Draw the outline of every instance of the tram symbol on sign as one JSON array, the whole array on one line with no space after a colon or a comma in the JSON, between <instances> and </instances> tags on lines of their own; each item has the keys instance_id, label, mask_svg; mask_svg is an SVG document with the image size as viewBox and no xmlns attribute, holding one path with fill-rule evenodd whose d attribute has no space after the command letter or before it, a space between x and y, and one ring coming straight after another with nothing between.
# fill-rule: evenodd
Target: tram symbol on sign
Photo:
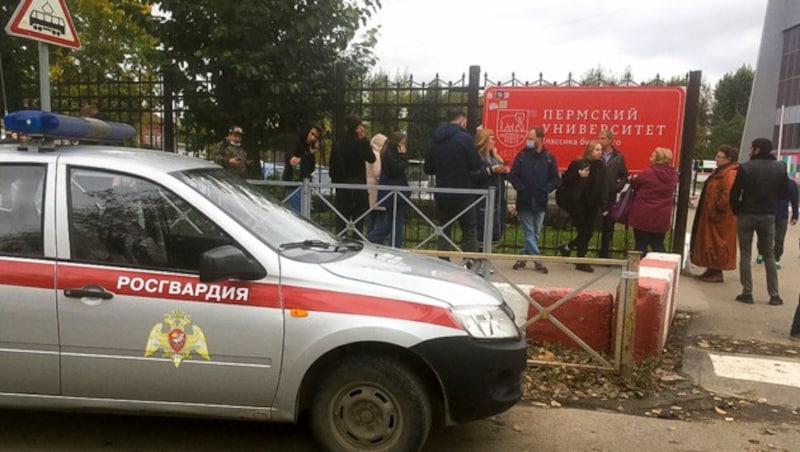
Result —
<instances>
[{"instance_id":1,"label":"tram symbol on sign","mask_svg":"<svg viewBox=\"0 0 800 452\"><path fill-rule=\"evenodd\" d=\"M41 11L33 10L31 11L28 17L29 25L35 30L40 32L47 31L56 36L62 36L65 32L65 21L60 17L53 15L54 10L48 2L43 5Z\"/></svg>"}]
</instances>

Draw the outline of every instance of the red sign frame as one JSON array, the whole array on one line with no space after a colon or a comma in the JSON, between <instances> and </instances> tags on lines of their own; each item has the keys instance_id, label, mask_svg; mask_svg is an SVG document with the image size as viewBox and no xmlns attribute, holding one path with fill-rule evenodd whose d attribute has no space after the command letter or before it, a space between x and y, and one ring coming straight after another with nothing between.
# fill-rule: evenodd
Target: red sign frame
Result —
<instances>
[{"instance_id":1,"label":"red sign frame","mask_svg":"<svg viewBox=\"0 0 800 452\"><path fill-rule=\"evenodd\" d=\"M32 39L54 45L61 46L77 50L81 47L79 36L75 30L73 22L64 0L46 0L43 5L41 0L23 0L18 6L5 28L8 35ZM41 6L41 10L30 11L34 5L34 1ZM57 4L56 8L52 7L51 2ZM52 10L45 12L45 8ZM59 37L64 34L66 38ZM24 23L27 17L28 22Z\"/></svg>"},{"instance_id":2,"label":"red sign frame","mask_svg":"<svg viewBox=\"0 0 800 452\"><path fill-rule=\"evenodd\" d=\"M677 167L679 157L685 108L685 87L496 87L488 87L484 93L483 128L494 130L497 149L505 161L510 162L525 145L525 137L528 130L539 125L545 129L544 146L555 155L560 168L564 170L572 160L582 155L586 142L597 139L601 130L610 129L614 136L614 146L624 155L629 172L636 174L649 166L649 159L655 147L665 147L673 150L673 167Z\"/></svg>"}]
</instances>

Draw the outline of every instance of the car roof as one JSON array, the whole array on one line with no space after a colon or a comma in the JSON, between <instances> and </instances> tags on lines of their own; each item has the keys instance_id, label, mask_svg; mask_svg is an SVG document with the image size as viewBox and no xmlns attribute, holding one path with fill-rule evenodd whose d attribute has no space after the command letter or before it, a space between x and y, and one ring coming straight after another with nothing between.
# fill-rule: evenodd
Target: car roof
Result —
<instances>
[{"instance_id":1,"label":"car roof","mask_svg":"<svg viewBox=\"0 0 800 452\"><path fill-rule=\"evenodd\" d=\"M58 145L50 150L38 150L37 144L26 144L28 151L20 150L20 144L6 144L0 145L0 157L12 155L22 155L26 152L36 155L56 155L66 157L74 164L88 164L132 172L155 169L165 172L181 171L199 168L213 168L218 166L212 162L169 152L105 145L101 144L91 145Z\"/></svg>"}]
</instances>

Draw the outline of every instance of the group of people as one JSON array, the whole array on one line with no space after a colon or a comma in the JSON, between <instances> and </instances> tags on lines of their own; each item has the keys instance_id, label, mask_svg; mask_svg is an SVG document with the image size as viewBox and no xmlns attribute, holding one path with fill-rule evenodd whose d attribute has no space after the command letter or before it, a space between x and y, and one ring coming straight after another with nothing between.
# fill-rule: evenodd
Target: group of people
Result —
<instances>
[{"instance_id":1,"label":"group of people","mask_svg":"<svg viewBox=\"0 0 800 452\"><path fill-rule=\"evenodd\" d=\"M748 161L741 164L737 163L739 150L726 144L719 148L715 157L717 166L705 183L699 199L695 216L690 245L691 262L707 270L697 278L704 282L717 283L724 282L723 271L736 269L737 240L739 253L739 272L742 292L735 297L737 301L747 304L754 304L751 267L753 235L757 238L758 257L756 261L765 265L766 281L769 298L768 305L779 306L784 303L779 294L778 275L787 226L796 224L798 217L798 194L797 185L789 179L785 166L771 154L773 147L770 139L758 138L752 141ZM790 205L792 213L789 218Z\"/></svg>"},{"instance_id":2,"label":"group of people","mask_svg":"<svg viewBox=\"0 0 800 452\"><path fill-rule=\"evenodd\" d=\"M555 157L544 145L545 132L542 127L534 127L527 131L525 147L517 153L511 166L506 166L494 150L492 130L481 129L473 142L466 130L466 115L457 111L451 114L449 122L436 129L425 156L425 173L436 176L437 187L470 188L493 186L504 187L503 178L507 178L517 192L515 208L524 234L524 245L520 254L540 256L539 240L551 193L557 189L558 204L566 210L577 232L575 238L559 248L562 256L570 256L573 250L579 258L586 256L596 221L601 217L601 236L598 257L610 258L615 223L609 214L620 192L629 181L629 175L623 155L613 145L613 132L604 128L596 139L588 142L582 155L570 163L562 178ZM629 182L637 194L627 223L633 228L637 250L645 254L648 250L665 251L664 238L671 226L674 195L678 180L677 172L672 167L673 155L670 149L656 148L651 155L651 166ZM482 237L480 209L474 214L470 212L471 195L436 193L436 212L441 223L457 217L462 231L462 251L478 251L478 238ZM534 258L534 271L547 274L548 268ZM575 269L587 272L595 271L589 264L577 264ZM447 237L439 237L439 249L449 249ZM515 270L525 268L528 262L520 259L512 266ZM452 221L443 230L450 237ZM498 207L495 212L504 215L504 207ZM504 225L503 219L496 219L495 224Z\"/></svg>"}]
</instances>

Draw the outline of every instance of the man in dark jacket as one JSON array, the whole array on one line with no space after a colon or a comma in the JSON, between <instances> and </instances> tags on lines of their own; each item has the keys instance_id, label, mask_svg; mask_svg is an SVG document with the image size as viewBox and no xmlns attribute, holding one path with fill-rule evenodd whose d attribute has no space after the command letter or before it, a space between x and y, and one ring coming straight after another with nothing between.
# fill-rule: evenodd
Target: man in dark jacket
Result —
<instances>
[{"instance_id":1,"label":"man in dark jacket","mask_svg":"<svg viewBox=\"0 0 800 452\"><path fill-rule=\"evenodd\" d=\"M517 153L508 178L517 191L516 208L523 230L525 238L525 245L520 254L540 255L538 244L540 234L548 204L549 194L557 188L560 182L560 177L555 157L543 146L544 128L536 127L527 132L526 147ZM535 262L535 270L544 273L548 273L547 267L539 262ZM526 264L523 259L514 264L513 269L524 268Z\"/></svg>"},{"instance_id":2,"label":"man in dark jacket","mask_svg":"<svg viewBox=\"0 0 800 452\"><path fill-rule=\"evenodd\" d=\"M460 188L465 189L474 188L472 184L472 174L479 171L499 173L504 170L502 165L489 166L481 159L473 139L465 130L467 119L466 114L459 110L453 110L448 115L448 122L439 126L434 132L426 150L424 168L426 174L436 176L436 188ZM476 213L474 206L470 207L474 200L474 195L445 193L435 193L437 218L440 224L446 224L456 217L462 232L462 252L478 252ZM452 223L443 228L443 234L438 237L437 250L450 250Z\"/></svg>"},{"instance_id":3,"label":"man in dark jacket","mask_svg":"<svg viewBox=\"0 0 800 452\"><path fill-rule=\"evenodd\" d=\"M603 147L603 160L605 163L608 188L608 204L605 210L609 212L617 200L618 195L624 187L628 180L628 172L623 155L613 146L613 133L607 129L602 129L598 136L598 140ZM611 215L603 215L602 220L601 241L598 256L601 258L609 258L615 225Z\"/></svg>"},{"instance_id":4,"label":"man in dark jacket","mask_svg":"<svg viewBox=\"0 0 800 452\"><path fill-rule=\"evenodd\" d=\"M741 294L735 300L748 304L754 304L752 293L753 287L751 271L752 243L754 231L757 237L757 246L764 259L767 287L770 298L769 304L775 306L784 304L779 294L777 269L774 251L775 229L775 216L778 200L785 192L788 178L784 165L774 159L770 153L772 149L771 140L764 138L757 138L752 143L748 161L740 165L730 193L730 208L737 217L737 231L740 253L740 279L743 289Z\"/></svg>"},{"instance_id":5,"label":"man in dark jacket","mask_svg":"<svg viewBox=\"0 0 800 452\"><path fill-rule=\"evenodd\" d=\"M365 137L365 130L360 117L353 115L347 119L345 136L331 152L329 163L332 183L361 184L366 186L366 170L365 163L374 163L376 159L368 141ZM362 229L363 219L356 222L352 221L365 214L369 206L367 190L351 189L336 189L335 206L340 216L336 216L336 224L337 234L346 235L346 229Z\"/></svg>"}]
</instances>

